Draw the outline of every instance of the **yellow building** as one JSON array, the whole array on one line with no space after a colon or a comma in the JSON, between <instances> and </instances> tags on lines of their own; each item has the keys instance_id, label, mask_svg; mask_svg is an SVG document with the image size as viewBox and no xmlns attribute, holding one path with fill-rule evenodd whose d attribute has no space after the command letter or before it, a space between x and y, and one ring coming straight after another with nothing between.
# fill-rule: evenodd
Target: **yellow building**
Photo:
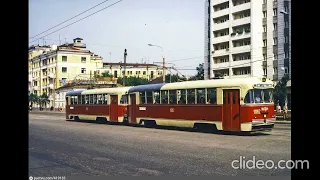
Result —
<instances>
[{"instance_id":1,"label":"yellow building","mask_svg":"<svg viewBox=\"0 0 320 180\"><path fill-rule=\"evenodd\" d=\"M132 63L126 63L126 77L130 77L133 76L147 79L150 81L157 78L158 77L162 76L163 71L161 67L157 65L153 64ZM123 77L125 72L124 69L124 63L120 62L121 63L103 63L103 67L97 68L97 73L102 76L102 73L108 73L114 77L116 78Z\"/></svg>"},{"instance_id":2,"label":"yellow building","mask_svg":"<svg viewBox=\"0 0 320 180\"><path fill-rule=\"evenodd\" d=\"M69 43L59 46L54 45L50 46L34 46L29 48L29 89L30 93L34 93L40 95L46 93L49 97L50 102L49 107L53 106L56 108L65 106L65 102L63 97L58 97L54 90L64 85L68 81L76 79L89 79L93 76L95 72L98 67L102 67L102 57L98 56L86 49L86 46L81 38L77 38L73 40L73 43Z\"/></svg>"}]
</instances>

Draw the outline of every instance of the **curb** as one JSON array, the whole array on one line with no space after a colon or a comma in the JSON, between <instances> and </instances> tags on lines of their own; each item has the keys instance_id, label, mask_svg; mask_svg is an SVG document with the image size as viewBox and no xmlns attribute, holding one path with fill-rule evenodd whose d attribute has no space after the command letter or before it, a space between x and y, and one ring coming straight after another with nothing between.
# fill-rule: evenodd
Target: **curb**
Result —
<instances>
[{"instance_id":1,"label":"curb","mask_svg":"<svg viewBox=\"0 0 320 180\"><path fill-rule=\"evenodd\" d=\"M277 120L273 123L278 124L291 124L291 121L279 120Z\"/></svg>"}]
</instances>

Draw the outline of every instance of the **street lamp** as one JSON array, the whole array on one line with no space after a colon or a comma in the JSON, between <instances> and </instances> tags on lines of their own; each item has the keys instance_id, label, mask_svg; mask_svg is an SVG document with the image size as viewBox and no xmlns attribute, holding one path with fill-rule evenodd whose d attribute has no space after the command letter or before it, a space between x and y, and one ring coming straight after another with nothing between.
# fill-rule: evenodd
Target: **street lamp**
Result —
<instances>
[{"instance_id":1,"label":"street lamp","mask_svg":"<svg viewBox=\"0 0 320 180\"><path fill-rule=\"evenodd\" d=\"M163 55L163 83L165 83L165 58ZM148 46L154 46L160 48L162 51L163 53L163 48L162 47L158 45L148 44Z\"/></svg>"},{"instance_id":2,"label":"street lamp","mask_svg":"<svg viewBox=\"0 0 320 180\"><path fill-rule=\"evenodd\" d=\"M284 10L281 10L280 13L284 14L288 14L289 13Z\"/></svg>"}]
</instances>

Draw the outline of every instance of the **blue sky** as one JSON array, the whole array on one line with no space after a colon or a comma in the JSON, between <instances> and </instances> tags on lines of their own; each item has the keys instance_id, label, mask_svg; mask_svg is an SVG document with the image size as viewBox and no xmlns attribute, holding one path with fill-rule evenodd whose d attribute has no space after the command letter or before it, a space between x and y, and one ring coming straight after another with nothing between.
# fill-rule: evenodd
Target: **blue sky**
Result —
<instances>
[{"instance_id":1,"label":"blue sky","mask_svg":"<svg viewBox=\"0 0 320 180\"><path fill-rule=\"evenodd\" d=\"M123 52L125 48L128 50L127 62L133 63L145 61L150 63L162 61L161 57L164 55L168 63L175 63L167 65L176 67L178 69L195 69L193 70L179 70L182 74L190 76L196 74L195 68L204 61L204 0L123 0L113 6L91 16L59 31L45 37L44 38L46 45L59 44L59 34L61 43L70 42L77 37L81 37L87 45L88 49L103 57L105 62L118 62L123 61ZM34 36L78 14L102 2L104 0L29 0L29 38ZM54 29L29 40L29 45L36 44L43 45L43 39L37 40L53 31L58 29L118 1L119 0L110 0L72 20L65 23ZM164 47L162 52L160 48L147 46L149 43Z\"/></svg>"}]
</instances>

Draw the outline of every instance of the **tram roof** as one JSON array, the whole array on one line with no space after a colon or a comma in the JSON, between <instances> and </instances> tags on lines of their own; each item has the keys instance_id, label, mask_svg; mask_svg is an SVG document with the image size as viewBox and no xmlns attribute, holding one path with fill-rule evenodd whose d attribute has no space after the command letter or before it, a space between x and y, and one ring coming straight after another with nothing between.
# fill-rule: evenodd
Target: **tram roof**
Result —
<instances>
[{"instance_id":1,"label":"tram roof","mask_svg":"<svg viewBox=\"0 0 320 180\"><path fill-rule=\"evenodd\" d=\"M129 89L128 93L135 92L151 91L159 91L164 84L165 83L160 83L158 84L153 84L141 85L133 87Z\"/></svg>"},{"instance_id":2,"label":"tram roof","mask_svg":"<svg viewBox=\"0 0 320 180\"><path fill-rule=\"evenodd\" d=\"M66 96L72 96L81 95L81 93L85 90L79 90L75 91L71 91L66 93Z\"/></svg>"},{"instance_id":3,"label":"tram roof","mask_svg":"<svg viewBox=\"0 0 320 180\"><path fill-rule=\"evenodd\" d=\"M248 88L252 88L254 84L273 84L272 80L266 79L263 83L262 78L256 77L250 77L246 78L240 78L220 79L203 80L191 81L186 81L182 82L168 83L162 86L160 90L168 90L183 89L200 88L219 87L237 87Z\"/></svg>"},{"instance_id":4,"label":"tram roof","mask_svg":"<svg viewBox=\"0 0 320 180\"><path fill-rule=\"evenodd\" d=\"M126 87L120 87L106 88L102 88L86 90L81 93L81 95L92 94L124 94L133 86L130 86Z\"/></svg>"}]
</instances>

